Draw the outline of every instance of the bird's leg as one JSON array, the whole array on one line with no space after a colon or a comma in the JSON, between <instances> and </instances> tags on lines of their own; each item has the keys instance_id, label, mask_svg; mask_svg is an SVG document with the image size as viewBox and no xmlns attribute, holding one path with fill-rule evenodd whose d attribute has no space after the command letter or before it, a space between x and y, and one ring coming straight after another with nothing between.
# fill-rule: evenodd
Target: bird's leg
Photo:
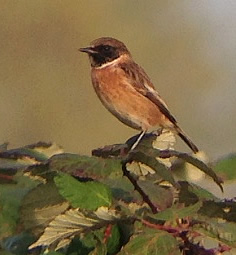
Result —
<instances>
[{"instance_id":1,"label":"bird's leg","mask_svg":"<svg viewBox=\"0 0 236 255\"><path fill-rule=\"evenodd\" d=\"M131 151L135 149L145 134L146 132L146 130L142 131L135 142L132 146L130 150Z\"/></svg>"}]
</instances>

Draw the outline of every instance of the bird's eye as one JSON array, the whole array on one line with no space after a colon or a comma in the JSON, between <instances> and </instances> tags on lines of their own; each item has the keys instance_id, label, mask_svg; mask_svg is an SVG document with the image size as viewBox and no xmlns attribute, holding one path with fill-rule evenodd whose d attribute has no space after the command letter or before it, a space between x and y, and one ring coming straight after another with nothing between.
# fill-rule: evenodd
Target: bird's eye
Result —
<instances>
[{"instance_id":1,"label":"bird's eye","mask_svg":"<svg viewBox=\"0 0 236 255\"><path fill-rule=\"evenodd\" d=\"M111 46L107 45L105 45L104 48L105 51L110 51L111 50Z\"/></svg>"}]
</instances>

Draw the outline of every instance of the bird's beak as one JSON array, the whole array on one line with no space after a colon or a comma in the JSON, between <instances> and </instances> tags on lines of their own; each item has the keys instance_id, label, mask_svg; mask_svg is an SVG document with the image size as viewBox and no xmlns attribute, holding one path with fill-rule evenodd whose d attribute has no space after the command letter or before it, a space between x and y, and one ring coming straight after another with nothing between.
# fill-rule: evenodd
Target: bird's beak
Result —
<instances>
[{"instance_id":1,"label":"bird's beak","mask_svg":"<svg viewBox=\"0 0 236 255\"><path fill-rule=\"evenodd\" d=\"M84 52L90 54L95 54L98 52L92 47L87 47L83 48L80 48L79 51Z\"/></svg>"}]
</instances>

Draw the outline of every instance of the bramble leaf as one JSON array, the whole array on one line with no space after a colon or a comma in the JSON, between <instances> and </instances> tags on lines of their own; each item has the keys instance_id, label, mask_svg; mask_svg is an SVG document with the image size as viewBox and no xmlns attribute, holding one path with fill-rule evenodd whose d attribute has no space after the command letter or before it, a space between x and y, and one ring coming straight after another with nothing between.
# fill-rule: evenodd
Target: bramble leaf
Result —
<instances>
[{"instance_id":1,"label":"bramble leaf","mask_svg":"<svg viewBox=\"0 0 236 255\"><path fill-rule=\"evenodd\" d=\"M56 186L53 182L45 184L41 184L37 187L27 194L23 200L21 207L21 222L23 223L26 230L30 230L36 235L42 233L44 229L48 226L49 222L55 218L58 215L64 212L68 208L69 204L65 200L59 193Z\"/></svg>"},{"instance_id":2,"label":"bramble leaf","mask_svg":"<svg viewBox=\"0 0 236 255\"><path fill-rule=\"evenodd\" d=\"M21 177L15 178L17 182L16 184L12 184L0 185L0 227L1 225L0 232L0 239L7 237L13 233L16 227L17 223L19 219L19 208L24 197L30 190L39 184L32 181L29 178L22 176Z\"/></svg>"},{"instance_id":3,"label":"bramble leaf","mask_svg":"<svg viewBox=\"0 0 236 255\"><path fill-rule=\"evenodd\" d=\"M136 162L140 162L146 165L155 171L162 179L163 180L168 182L174 186L174 187L178 187L178 183L176 183L173 176L171 172L166 166L161 163L155 158L145 154L145 153L139 151L135 151L131 153L130 154L128 161L128 162L132 162L132 161Z\"/></svg>"},{"instance_id":4,"label":"bramble leaf","mask_svg":"<svg viewBox=\"0 0 236 255\"><path fill-rule=\"evenodd\" d=\"M67 199L74 208L78 208L90 210L95 210L101 206L105 206L110 207L112 200L111 190L105 185L101 183L90 181L86 182L82 182L78 181L73 177L66 174L60 174L54 178L55 183L59 189L59 193L66 199Z\"/></svg>"},{"instance_id":5,"label":"bramble leaf","mask_svg":"<svg viewBox=\"0 0 236 255\"><path fill-rule=\"evenodd\" d=\"M118 254L121 255L133 254L138 255L148 254L152 255L181 255L181 253L179 249L177 240L170 234L166 232L157 230L155 231L150 229L143 232L139 234L132 236L128 244L126 244L123 248Z\"/></svg>"},{"instance_id":6,"label":"bramble leaf","mask_svg":"<svg viewBox=\"0 0 236 255\"><path fill-rule=\"evenodd\" d=\"M95 157L76 155L78 154L63 153L65 154L59 154L52 157L49 161L49 165L51 169L62 172L67 173L74 176L84 178L99 179L107 178L109 175L109 178L117 178L118 176L122 176L121 165L120 160L116 159L106 159Z\"/></svg>"},{"instance_id":7,"label":"bramble leaf","mask_svg":"<svg viewBox=\"0 0 236 255\"><path fill-rule=\"evenodd\" d=\"M173 222L177 219L181 219L187 217L195 215L198 212L202 205L202 202L198 202L198 203L185 207L180 205L173 205L172 207L160 212L152 217L158 220L169 221L173 221Z\"/></svg>"},{"instance_id":8,"label":"bramble leaf","mask_svg":"<svg viewBox=\"0 0 236 255\"><path fill-rule=\"evenodd\" d=\"M196 219L196 223L193 228L194 231L204 234L204 235L226 244L232 247L236 247L236 223L232 222L227 222L220 219L215 218L211 218L202 216L203 217L199 216Z\"/></svg>"},{"instance_id":9,"label":"bramble leaf","mask_svg":"<svg viewBox=\"0 0 236 255\"><path fill-rule=\"evenodd\" d=\"M213 168L224 180L235 180L236 178L236 154L232 154L230 155L225 157L221 159L216 162Z\"/></svg>"},{"instance_id":10,"label":"bramble leaf","mask_svg":"<svg viewBox=\"0 0 236 255\"><path fill-rule=\"evenodd\" d=\"M56 245L56 250L61 248L69 244L76 234L77 235L84 233L88 233L97 229L99 229L105 226L111 222L115 222L121 217L113 210L109 210L105 207L100 207L97 211L93 212L84 212L78 209L71 209L60 215L56 216L54 220L50 222L49 226L45 230L44 232L36 242L29 247L30 250L38 246L44 246L49 247L53 245Z\"/></svg>"}]
</instances>

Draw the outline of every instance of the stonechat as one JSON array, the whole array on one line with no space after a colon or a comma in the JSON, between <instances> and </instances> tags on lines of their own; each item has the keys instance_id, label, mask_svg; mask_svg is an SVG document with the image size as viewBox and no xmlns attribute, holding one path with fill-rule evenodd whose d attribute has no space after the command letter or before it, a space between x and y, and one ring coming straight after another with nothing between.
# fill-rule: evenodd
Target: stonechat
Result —
<instances>
[{"instance_id":1,"label":"stonechat","mask_svg":"<svg viewBox=\"0 0 236 255\"><path fill-rule=\"evenodd\" d=\"M93 86L97 95L105 107L116 117L125 124L135 129L142 131L138 140L139 141L145 133L162 128L168 129L179 135L183 140L192 150L195 153L199 151L197 147L183 131L179 126L175 118L170 112L166 104L155 89L150 79L141 66L135 63L128 49L121 41L108 37L102 37L91 42L90 46L85 48L80 48L80 51L88 54L91 65L91 75Z\"/></svg>"}]
</instances>

